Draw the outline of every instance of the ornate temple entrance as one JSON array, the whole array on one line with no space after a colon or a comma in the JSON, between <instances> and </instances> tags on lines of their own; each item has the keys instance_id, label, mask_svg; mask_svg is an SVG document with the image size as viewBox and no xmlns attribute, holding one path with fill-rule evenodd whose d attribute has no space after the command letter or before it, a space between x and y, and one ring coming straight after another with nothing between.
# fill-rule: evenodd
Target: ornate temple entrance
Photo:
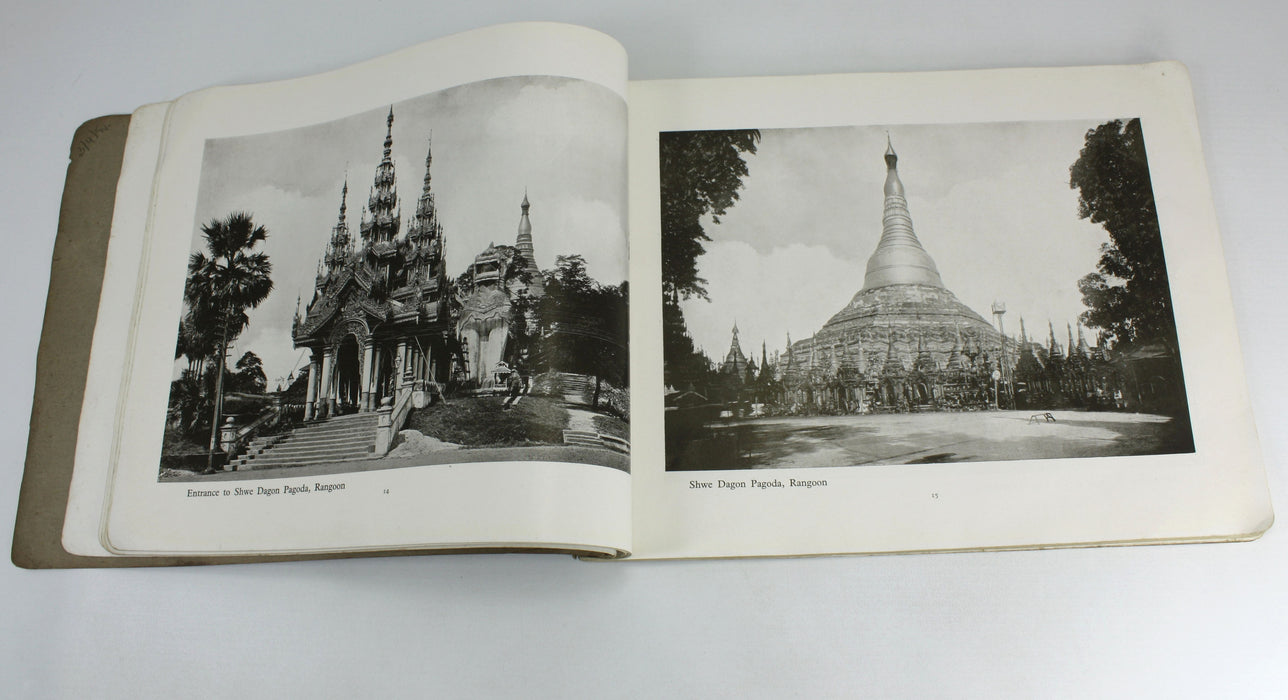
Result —
<instances>
[{"instance_id":1,"label":"ornate temple entrance","mask_svg":"<svg viewBox=\"0 0 1288 700\"><path fill-rule=\"evenodd\" d=\"M349 334L344 337L337 350L336 357L335 396L336 405L334 411L336 415L356 412L359 408L361 396L361 353L356 336Z\"/></svg>"},{"instance_id":2,"label":"ornate temple entrance","mask_svg":"<svg viewBox=\"0 0 1288 700\"><path fill-rule=\"evenodd\" d=\"M396 395L398 381L395 363L395 354L391 351L383 348L374 356L378 359L376 363L377 372L373 382L373 395L371 401L371 409L378 408L381 404L382 399L386 397L392 397Z\"/></svg>"}]
</instances>

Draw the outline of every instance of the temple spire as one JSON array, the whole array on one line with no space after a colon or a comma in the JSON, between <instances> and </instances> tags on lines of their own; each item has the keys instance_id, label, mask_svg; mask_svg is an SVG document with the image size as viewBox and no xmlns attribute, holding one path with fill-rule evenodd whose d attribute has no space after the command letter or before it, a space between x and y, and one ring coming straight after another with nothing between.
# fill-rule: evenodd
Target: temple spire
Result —
<instances>
[{"instance_id":1,"label":"temple spire","mask_svg":"<svg viewBox=\"0 0 1288 700\"><path fill-rule=\"evenodd\" d=\"M917 239L907 205L904 188L897 170L898 156L887 133L887 150L884 156L887 172L884 188L884 205L882 234L875 251L868 260L863 290L897 284L917 284L942 288L943 284L934 262Z\"/></svg>"},{"instance_id":2,"label":"temple spire","mask_svg":"<svg viewBox=\"0 0 1288 700\"><path fill-rule=\"evenodd\" d=\"M346 219L348 186L347 188L347 176L342 187L342 197L337 222L333 228L324 259L326 271L331 274L342 267L352 251L351 240Z\"/></svg>"},{"instance_id":3,"label":"temple spire","mask_svg":"<svg viewBox=\"0 0 1288 700\"><path fill-rule=\"evenodd\" d=\"M338 220L339 224L345 224L347 207L347 194L348 190L347 183L347 173L342 188L342 200L339 213L339 218Z\"/></svg>"},{"instance_id":4,"label":"temple spire","mask_svg":"<svg viewBox=\"0 0 1288 700\"><path fill-rule=\"evenodd\" d=\"M531 272L536 273L538 269L536 264L532 233L532 227L529 216L530 205L526 189L521 204L521 216L518 228L515 246L524 257L527 264L527 269Z\"/></svg>"},{"instance_id":5,"label":"temple spire","mask_svg":"<svg viewBox=\"0 0 1288 700\"><path fill-rule=\"evenodd\" d=\"M383 159L377 166L360 229L362 238L369 248L377 244L389 243L398 237L401 224L401 211L397 193L395 167L391 157L393 113L391 106L387 119L387 132L383 145ZM381 267L387 269L387 257L393 252L392 248L383 247L377 251L377 257L381 259Z\"/></svg>"},{"instance_id":6,"label":"temple spire","mask_svg":"<svg viewBox=\"0 0 1288 700\"><path fill-rule=\"evenodd\" d=\"M383 160L387 161L391 160L392 134L392 125L394 121L393 109L391 104L387 119L387 134L384 143Z\"/></svg>"},{"instance_id":7,"label":"temple spire","mask_svg":"<svg viewBox=\"0 0 1288 700\"><path fill-rule=\"evenodd\" d=\"M423 182L423 188L424 192L429 192L431 188L432 144L432 129L427 142L427 153L425 165L425 174Z\"/></svg>"},{"instance_id":8,"label":"temple spire","mask_svg":"<svg viewBox=\"0 0 1288 700\"><path fill-rule=\"evenodd\" d=\"M748 365L748 361L740 347L739 338L739 332L735 321L732 331L732 336L731 345L721 369L725 372L733 373L739 376L743 375Z\"/></svg>"},{"instance_id":9,"label":"temple spire","mask_svg":"<svg viewBox=\"0 0 1288 700\"><path fill-rule=\"evenodd\" d=\"M524 195L521 205L521 216L518 229L515 246L526 261L525 269L532 278L529 289L529 293L535 296L541 296L544 292L540 269L535 260L535 252L533 243L532 228L529 216L530 204L525 187Z\"/></svg>"},{"instance_id":10,"label":"temple spire","mask_svg":"<svg viewBox=\"0 0 1288 700\"><path fill-rule=\"evenodd\" d=\"M427 152L422 192L418 200L415 214L408 231L408 239L425 238L434 238L441 234L441 224L437 221L435 198L432 188L432 137L427 144Z\"/></svg>"},{"instance_id":11,"label":"temple spire","mask_svg":"<svg viewBox=\"0 0 1288 700\"><path fill-rule=\"evenodd\" d=\"M1078 336L1077 345L1079 354L1085 357L1090 357L1090 350L1086 342L1082 326L1080 321L1078 321L1077 326Z\"/></svg>"},{"instance_id":12,"label":"temple spire","mask_svg":"<svg viewBox=\"0 0 1288 700\"><path fill-rule=\"evenodd\" d=\"M886 183L884 191L886 195L897 194L904 194L902 184L897 175L897 164L898 158L897 154L893 148L892 141L889 133L887 130L887 150L884 155L884 159L887 165L888 170Z\"/></svg>"},{"instance_id":13,"label":"temple spire","mask_svg":"<svg viewBox=\"0 0 1288 700\"><path fill-rule=\"evenodd\" d=\"M443 256L443 226L437 216L435 195L432 189L432 137L428 142L422 193L418 199L414 213L408 224L406 239L409 245L405 253L405 269L407 273L407 282L414 285L423 285L432 280L439 280L440 286L445 279Z\"/></svg>"},{"instance_id":14,"label":"temple spire","mask_svg":"<svg viewBox=\"0 0 1288 700\"><path fill-rule=\"evenodd\" d=\"M887 352L884 365L882 371L886 374L901 374L904 369L902 362L898 356L895 349L895 335L893 327L887 326Z\"/></svg>"},{"instance_id":15,"label":"temple spire","mask_svg":"<svg viewBox=\"0 0 1288 700\"><path fill-rule=\"evenodd\" d=\"M954 343L951 349L949 358L947 363L947 367L952 370L965 370L965 362L962 355L963 349L963 345L960 325L955 323L955 338Z\"/></svg>"},{"instance_id":16,"label":"temple spire","mask_svg":"<svg viewBox=\"0 0 1288 700\"><path fill-rule=\"evenodd\" d=\"M917 354L913 364L915 368L922 371L932 371L936 370L933 358L925 348L925 328L921 327L918 318L918 339Z\"/></svg>"}]
</instances>

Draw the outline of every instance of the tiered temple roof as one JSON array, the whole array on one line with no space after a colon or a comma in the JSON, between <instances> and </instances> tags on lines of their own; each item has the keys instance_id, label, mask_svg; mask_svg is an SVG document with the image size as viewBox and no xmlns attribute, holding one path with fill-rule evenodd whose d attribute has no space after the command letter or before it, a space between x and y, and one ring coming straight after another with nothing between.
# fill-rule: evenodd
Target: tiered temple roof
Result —
<instances>
[{"instance_id":1,"label":"tiered temple roof","mask_svg":"<svg viewBox=\"0 0 1288 700\"><path fill-rule=\"evenodd\" d=\"M739 332L735 322L732 331L732 339L730 348L721 367L721 372L731 373L741 377L745 372L747 367L748 361L740 347L739 338Z\"/></svg>"},{"instance_id":2,"label":"tiered temple roof","mask_svg":"<svg viewBox=\"0 0 1288 700\"><path fill-rule=\"evenodd\" d=\"M437 214L430 174L432 151L427 154L424 188L405 236L400 237L401 213L392 154L392 126L394 119L392 107L387 117L382 159L376 168L370 192L359 227L359 240L353 240L347 221L347 176L343 187L338 219L331 232L319 269L313 298L293 333L297 346L327 343L331 329L345 318L361 321L370 333L382 328L382 333L398 334L398 327L426 322L446 322L446 274L443 253L444 230Z\"/></svg>"},{"instance_id":3,"label":"tiered temple roof","mask_svg":"<svg viewBox=\"0 0 1288 700\"><path fill-rule=\"evenodd\" d=\"M387 269L387 261L396 250L394 241L398 236L401 223L400 209L396 187L396 175L391 155L392 149L392 125L394 121L392 106L387 117L387 132L384 142L383 158L377 167L373 183L360 226L360 233L370 255L381 263L381 267Z\"/></svg>"}]
</instances>

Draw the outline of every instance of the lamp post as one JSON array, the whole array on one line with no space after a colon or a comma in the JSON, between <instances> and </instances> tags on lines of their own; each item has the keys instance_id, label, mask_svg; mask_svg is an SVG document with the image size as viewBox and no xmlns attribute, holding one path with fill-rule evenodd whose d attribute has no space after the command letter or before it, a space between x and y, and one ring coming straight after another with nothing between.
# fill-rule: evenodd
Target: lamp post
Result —
<instances>
[{"instance_id":1,"label":"lamp post","mask_svg":"<svg viewBox=\"0 0 1288 700\"><path fill-rule=\"evenodd\" d=\"M994 384L994 399L995 409L1000 409L999 400L998 384L1001 374L999 370L995 369L992 373L992 377Z\"/></svg>"},{"instance_id":2,"label":"lamp post","mask_svg":"<svg viewBox=\"0 0 1288 700\"><path fill-rule=\"evenodd\" d=\"M1010 385L1009 366L1006 360L1006 337L1004 327L1004 316L1007 310L1005 302L994 301L991 306L991 311L995 319L999 335L999 363L998 368L1007 380L1008 390ZM999 404L997 395L998 391L997 383L1000 378L996 371L994 375L995 387L995 405ZM1008 397L1013 392L1008 391ZM1013 400L1011 404L1013 408Z\"/></svg>"}]
</instances>

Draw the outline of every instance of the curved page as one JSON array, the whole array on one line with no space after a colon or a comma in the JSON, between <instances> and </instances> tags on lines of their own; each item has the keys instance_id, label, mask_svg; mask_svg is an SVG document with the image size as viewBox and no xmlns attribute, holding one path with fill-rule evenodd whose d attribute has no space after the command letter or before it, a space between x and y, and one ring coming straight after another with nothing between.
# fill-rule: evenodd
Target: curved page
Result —
<instances>
[{"instance_id":1,"label":"curved page","mask_svg":"<svg viewBox=\"0 0 1288 700\"><path fill-rule=\"evenodd\" d=\"M450 547L533 547L613 554L629 550L629 410L625 348L627 302L625 60L620 46L596 32L560 25L520 23L456 35L335 73L279 83L207 90L174 102L163 134L160 160L134 290L103 300L99 324L130 324L107 454L113 471L102 535L105 548L118 553L247 553Z\"/></svg>"},{"instance_id":2,"label":"curved page","mask_svg":"<svg viewBox=\"0 0 1288 700\"><path fill-rule=\"evenodd\" d=\"M646 82L632 86L633 273L646 304L637 316L636 421L637 441L666 446L639 459L635 477L636 556L648 558L921 551L1245 539L1264 531L1273 517L1243 377L1233 315L1187 77L1178 63L1118 67Z\"/></svg>"}]
</instances>

